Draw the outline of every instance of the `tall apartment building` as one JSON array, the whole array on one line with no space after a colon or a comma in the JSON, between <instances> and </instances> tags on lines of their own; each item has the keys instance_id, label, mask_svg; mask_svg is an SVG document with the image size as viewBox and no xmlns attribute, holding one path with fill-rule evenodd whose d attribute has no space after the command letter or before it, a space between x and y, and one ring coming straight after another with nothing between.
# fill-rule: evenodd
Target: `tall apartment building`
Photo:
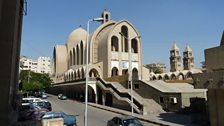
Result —
<instances>
[{"instance_id":1,"label":"tall apartment building","mask_svg":"<svg viewBox=\"0 0 224 126\"><path fill-rule=\"evenodd\" d=\"M20 59L20 69L23 70L30 70L37 73L44 73L51 74L51 62L50 57L40 57L36 60L31 59L25 56L22 56Z\"/></svg>"},{"instance_id":2,"label":"tall apartment building","mask_svg":"<svg viewBox=\"0 0 224 126\"><path fill-rule=\"evenodd\" d=\"M51 74L51 62L50 57L39 57L37 61L37 72L40 73L47 73Z\"/></svg>"}]
</instances>

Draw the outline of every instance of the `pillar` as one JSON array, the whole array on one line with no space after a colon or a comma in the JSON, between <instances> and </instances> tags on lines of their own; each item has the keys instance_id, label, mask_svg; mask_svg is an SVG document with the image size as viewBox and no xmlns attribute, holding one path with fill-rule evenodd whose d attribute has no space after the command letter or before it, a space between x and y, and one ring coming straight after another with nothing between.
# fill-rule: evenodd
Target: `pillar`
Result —
<instances>
[{"instance_id":1,"label":"pillar","mask_svg":"<svg viewBox=\"0 0 224 126\"><path fill-rule=\"evenodd\" d=\"M17 118L17 110L18 102L17 91L19 72L19 64L20 48L21 38L22 20L23 14L22 16L23 2L22 0L0 0L0 50L1 66L2 66L0 74L0 89L1 95L4 97L1 97L0 114L0 126L11 126L16 122Z\"/></svg>"}]
</instances>

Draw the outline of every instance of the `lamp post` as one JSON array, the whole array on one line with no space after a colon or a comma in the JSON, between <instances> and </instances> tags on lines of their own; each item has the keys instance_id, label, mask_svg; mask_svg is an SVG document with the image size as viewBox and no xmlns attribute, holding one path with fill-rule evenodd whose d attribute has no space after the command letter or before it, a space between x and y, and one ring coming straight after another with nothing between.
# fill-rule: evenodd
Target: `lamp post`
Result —
<instances>
[{"instance_id":1,"label":"lamp post","mask_svg":"<svg viewBox=\"0 0 224 126\"><path fill-rule=\"evenodd\" d=\"M136 38L140 38L140 36L138 36L131 38L131 39L124 35L123 33L119 32L124 38L128 40L128 45L129 59L129 64L128 75L129 75L128 79L128 83L129 83L131 87L130 91L131 95L131 115L134 116L134 113L133 110L134 112L133 107L133 91L132 76L132 59L131 44L131 40Z\"/></svg>"},{"instance_id":2,"label":"lamp post","mask_svg":"<svg viewBox=\"0 0 224 126\"><path fill-rule=\"evenodd\" d=\"M85 92L85 111L84 122L84 126L88 126L87 123L87 116L88 110L87 112L88 100L88 72L89 74L88 69L88 61L89 53L88 55L89 51L88 53L89 38L89 26L90 22L95 21L99 22L104 20L104 18L96 18L88 20L87 25L87 30L86 45L86 77Z\"/></svg>"}]
</instances>

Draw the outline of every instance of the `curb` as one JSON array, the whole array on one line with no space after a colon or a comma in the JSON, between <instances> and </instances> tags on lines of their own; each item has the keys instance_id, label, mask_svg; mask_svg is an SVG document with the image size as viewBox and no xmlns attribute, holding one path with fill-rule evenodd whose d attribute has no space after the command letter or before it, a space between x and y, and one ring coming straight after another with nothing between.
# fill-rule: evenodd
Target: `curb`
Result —
<instances>
[{"instance_id":1,"label":"curb","mask_svg":"<svg viewBox=\"0 0 224 126\"><path fill-rule=\"evenodd\" d=\"M140 120L154 124L162 126L171 126L166 124L165 124L153 121L149 120L139 117L134 116ZM108 111L115 113L117 113L123 115L127 115L129 114L125 114L125 113L112 110L100 107L96 106L92 104L87 104L93 107L102 109Z\"/></svg>"}]
</instances>

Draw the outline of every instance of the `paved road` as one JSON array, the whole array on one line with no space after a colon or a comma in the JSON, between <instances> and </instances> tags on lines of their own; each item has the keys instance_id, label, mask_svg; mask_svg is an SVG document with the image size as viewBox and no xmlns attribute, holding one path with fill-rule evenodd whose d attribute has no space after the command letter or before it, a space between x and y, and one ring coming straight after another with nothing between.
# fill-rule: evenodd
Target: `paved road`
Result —
<instances>
[{"instance_id":1,"label":"paved road","mask_svg":"<svg viewBox=\"0 0 224 126\"><path fill-rule=\"evenodd\" d=\"M62 111L68 114L77 115L77 120L78 126L84 126L84 110L85 104L76 101L70 100L59 100L56 96L50 95L49 96L47 100L48 100L51 102L52 106L52 110L55 111ZM88 106L88 126L106 126L107 124L107 120L108 120L115 116L119 116L119 114L118 114L104 110L100 109L90 106ZM147 123L148 122L141 122L145 125L143 126L155 126L155 125Z\"/></svg>"}]
</instances>

